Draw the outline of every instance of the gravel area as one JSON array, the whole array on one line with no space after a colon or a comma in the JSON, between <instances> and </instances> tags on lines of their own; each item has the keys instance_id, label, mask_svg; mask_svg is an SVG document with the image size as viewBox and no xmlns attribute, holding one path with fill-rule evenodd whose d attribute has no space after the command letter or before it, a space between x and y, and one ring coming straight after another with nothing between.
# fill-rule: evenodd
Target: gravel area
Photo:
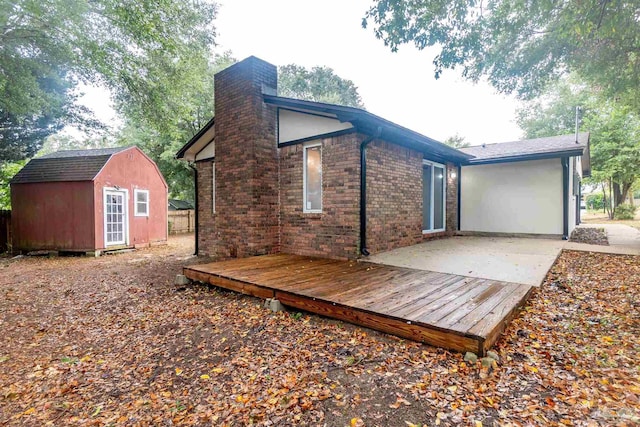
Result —
<instances>
[{"instance_id":1,"label":"gravel area","mask_svg":"<svg viewBox=\"0 0 640 427\"><path fill-rule=\"evenodd\" d=\"M604 228L586 227L579 227L574 230L570 237L570 241L574 242L581 243L596 245L608 246L609 244Z\"/></svg>"}]
</instances>

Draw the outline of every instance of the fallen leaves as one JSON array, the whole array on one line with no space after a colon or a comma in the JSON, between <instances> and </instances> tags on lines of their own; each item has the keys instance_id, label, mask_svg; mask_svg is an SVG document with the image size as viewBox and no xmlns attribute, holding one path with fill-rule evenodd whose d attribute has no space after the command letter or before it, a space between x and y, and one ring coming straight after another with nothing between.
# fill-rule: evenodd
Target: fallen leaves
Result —
<instances>
[{"instance_id":1,"label":"fallen leaves","mask_svg":"<svg viewBox=\"0 0 640 427\"><path fill-rule=\"evenodd\" d=\"M171 281L189 252L170 247L96 259L77 258L25 259L8 264L0 278L0 295L12 295L0 301L0 323L4 336L0 365L0 425L33 425L315 425L348 426L493 425L497 420L506 425L631 425L640 423L639 324L640 265L639 258L570 252L561 254L544 284L506 331L496 347L500 362L490 367L465 362L461 355L314 316L268 312L257 299L196 285L177 293ZM133 267L126 260L145 259Z\"/></svg>"}]
</instances>

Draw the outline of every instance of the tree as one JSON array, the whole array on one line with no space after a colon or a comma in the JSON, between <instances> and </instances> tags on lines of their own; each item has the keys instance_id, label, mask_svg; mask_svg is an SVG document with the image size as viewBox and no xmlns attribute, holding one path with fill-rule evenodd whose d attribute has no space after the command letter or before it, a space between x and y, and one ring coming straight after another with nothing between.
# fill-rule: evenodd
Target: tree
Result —
<instances>
[{"instance_id":1,"label":"tree","mask_svg":"<svg viewBox=\"0 0 640 427\"><path fill-rule=\"evenodd\" d=\"M445 144L457 149L461 148L465 148L470 146L469 142L465 141L465 138L456 133L454 136L449 137L443 141L444 143Z\"/></svg>"},{"instance_id":2,"label":"tree","mask_svg":"<svg viewBox=\"0 0 640 427\"><path fill-rule=\"evenodd\" d=\"M590 132L590 149L592 172L591 182L601 186L605 197L610 198L605 203L611 218L615 214L615 210L627 197L633 185L640 177L640 117L631 108L621 103L603 98L601 93L592 89L588 84L581 83L574 78L563 80L549 88L548 93L519 110L517 122L524 131L527 137L532 138L571 133L575 131L575 108L580 104L582 121L581 128Z\"/></svg>"},{"instance_id":3,"label":"tree","mask_svg":"<svg viewBox=\"0 0 640 427\"><path fill-rule=\"evenodd\" d=\"M7 162L0 164L0 210L7 210L11 209L11 205L10 188L9 183L13 176L17 174L21 168L25 165L26 161L19 161L15 162Z\"/></svg>"},{"instance_id":4,"label":"tree","mask_svg":"<svg viewBox=\"0 0 640 427\"><path fill-rule=\"evenodd\" d=\"M280 96L327 103L336 104L360 108L364 108L362 100L354 83L350 80L344 79L336 75L332 69L328 67L314 67L310 70L294 64L279 67L278 92Z\"/></svg>"},{"instance_id":5,"label":"tree","mask_svg":"<svg viewBox=\"0 0 640 427\"><path fill-rule=\"evenodd\" d=\"M140 85L145 87L145 100L123 98L119 100L119 108L125 115L125 125L117 140L119 145L138 145L157 163L169 186L172 197L192 200L194 196L192 172L187 163L174 159L175 153L210 120L214 113L214 74L236 62L231 52L225 52L208 61L199 57L167 62L161 57L149 68L155 71L152 79L144 78ZM302 99L362 107L361 99L354 84L336 75L328 67L314 67L311 71L296 65L288 65L279 69L279 95Z\"/></svg>"},{"instance_id":6,"label":"tree","mask_svg":"<svg viewBox=\"0 0 640 427\"><path fill-rule=\"evenodd\" d=\"M601 88L606 94L616 97L640 110L640 100L635 96L640 85L640 70L638 8L636 0L596 1L567 0L563 1L471 0L376 0L363 19L363 27L373 23L375 35L394 51L402 44L412 43L418 48L435 47L440 50L434 60L436 79L446 69L462 66L462 75L475 81L484 75L501 92L516 92L521 96L530 98L542 92L546 85L568 71L575 71L590 83Z\"/></svg>"},{"instance_id":7,"label":"tree","mask_svg":"<svg viewBox=\"0 0 640 427\"><path fill-rule=\"evenodd\" d=\"M174 158L176 152L211 119L214 113L214 74L236 62L230 51L216 56L211 60L197 56L183 59L179 61L166 61L160 56L150 68L155 71L149 78L145 78L139 83L141 87L145 87L144 99L119 98L118 109L124 113L125 124L118 137L118 145L137 145L156 162L169 186L171 197L194 200L192 172L187 163Z\"/></svg>"},{"instance_id":8,"label":"tree","mask_svg":"<svg viewBox=\"0 0 640 427\"><path fill-rule=\"evenodd\" d=\"M71 2L64 0L0 0L0 148L0 161L28 157L38 150L46 137L68 124L95 127L99 124L86 111L74 104L76 96L74 89L80 81L103 84L110 88L117 98L149 102L146 91L154 77L152 67L161 57L167 63L195 57L209 57L215 33L211 24L216 12L215 4L202 0L165 0L160 2L149 0L79 0Z\"/></svg>"}]
</instances>

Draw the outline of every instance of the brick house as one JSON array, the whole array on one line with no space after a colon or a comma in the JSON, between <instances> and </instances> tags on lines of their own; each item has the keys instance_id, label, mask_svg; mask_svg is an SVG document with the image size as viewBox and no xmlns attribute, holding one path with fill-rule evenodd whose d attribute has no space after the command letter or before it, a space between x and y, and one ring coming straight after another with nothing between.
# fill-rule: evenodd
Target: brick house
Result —
<instances>
[{"instance_id":1,"label":"brick house","mask_svg":"<svg viewBox=\"0 0 640 427\"><path fill-rule=\"evenodd\" d=\"M461 167L470 168L476 154L460 151L363 110L356 108L277 97L277 67L255 57L250 57L218 73L215 77L215 116L177 153L177 157L194 163L196 187L196 253L220 258L242 257L280 252L334 258L349 259L419 243L425 239L450 235L460 231ZM510 153L511 161L518 162L518 156ZM533 160L525 149L526 160Z\"/></svg>"}]
</instances>

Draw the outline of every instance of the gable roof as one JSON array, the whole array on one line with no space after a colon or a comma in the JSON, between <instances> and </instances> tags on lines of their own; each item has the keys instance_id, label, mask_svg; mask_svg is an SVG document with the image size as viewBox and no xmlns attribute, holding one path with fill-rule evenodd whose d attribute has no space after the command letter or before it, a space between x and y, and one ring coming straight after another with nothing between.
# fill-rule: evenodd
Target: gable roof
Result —
<instances>
[{"instance_id":1,"label":"gable roof","mask_svg":"<svg viewBox=\"0 0 640 427\"><path fill-rule=\"evenodd\" d=\"M174 156L178 159L186 158L189 161L193 161L199 152L215 139L214 130L214 125L215 117L212 117ZM211 137L204 138L202 137L209 133Z\"/></svg>"},{"instance_id":2,"label":"gable roof","mask_svg":"<svg viewBox=\"0 0 640 427\"><path fill-rule=\"evenodd\" d=\"M396 124L359 108L281 97L273 95L264 94L263 98L266 103L296 111L319 113L339 120L343 122L349 122L353 124L357 131L370 135L376 135L381 139L421 151L441 159L462 162L474 157L433 139ZM213 140L214 117L205 126L201 129L176 153L176 158L191 160L200 151ZM210 137L202 138L206 135L211 135Z\"/></svg>"},{"instance_id":3,"label":"gable roof","mask_svg":"<svg viewBox=\"0 0 640 427\"><path fill-rule=\"evenodd\" d=\"M584 133L572 134L498 143L467 147L460 150L475 157L467 162L472 165L477 164L497 163L574 156L582 156L582 165L585 176L590 175L590 160L589 145L590 133Z\"/></svg>"},{"instance_id":4,"label":"gable roof","mask_svg":"<svg viewBox=\"0 0 640 427\"><path fill-rule=\"evenodd\" d=\"M114 153L115 154L129 149L133 147L116 147L114 148L83 150L67 150L51 153L41 157L32 159L10 180L10 184L49 182L82 181L90 181L94 179Z\"/></svg>"},{"instance_id":5,"label":"gable roof","mask_svg":"<svg viewBox=\"0 0 640 427\"><path fill-rule=\"evenodd\" d=\"M430 154L445 160L465 162L474 156L467 154L433 139L392 122L359 108L281 97L273 95L264 94L263 98L266 103L296 111L327 114L336 118L342 122L350 122L360 132L370 135L376 135L377 138L411 148L421 152Z\"/></svg>"}]
</instances>

